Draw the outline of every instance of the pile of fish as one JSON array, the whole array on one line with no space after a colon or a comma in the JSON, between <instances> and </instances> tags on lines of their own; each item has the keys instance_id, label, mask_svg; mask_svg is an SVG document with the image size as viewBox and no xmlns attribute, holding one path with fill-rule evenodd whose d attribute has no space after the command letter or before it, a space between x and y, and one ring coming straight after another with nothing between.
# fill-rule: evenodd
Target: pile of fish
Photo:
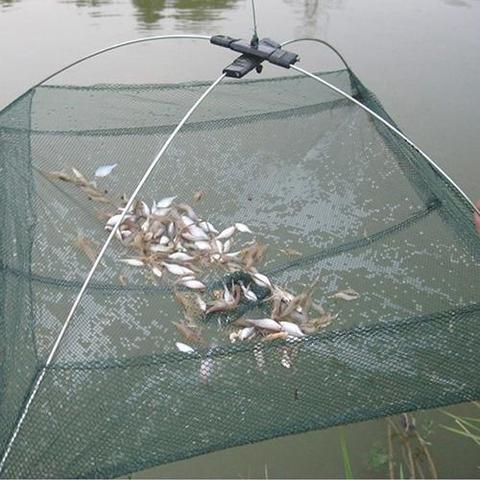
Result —
<instances>
[{"instance_id":1,"label":"pile of fish","mask_svg":"<svg viewBox=\"0 0 480 480\"><path fill-rule=\"evenodd\" d=\"M260 306L263 312L269 312L266 318L248 318L241 316L231 323L226 330L231 343L252 340L263 341L299 339L329 325L337 316L326 311L312 296L318 281L296 295L273 283L269 277L258 270L258 266L265 257L266 245L251 239L253 232L246 224L238 222L224 228L217 228L213 223L197 214L191 205L177 201L176 195L148 203L139 199L126 212L124 199L119 205L107 198L105 191L97 187L96 181L89 181L77 169L72 169L72 174L61 172L49 172L48 177L71 183L82 190L90 199L114 207L115 211L103 214L106 231L112 231L115 227L115 238L131 254L119 261L129 266L148 269L157 281L166 282L172 286L175 299L182 309L184 320L173 323L180 334L191 343L201 346L210 345L202 336L202 327L198 320L214 315L230 314L241 306ZM220 288L208 292L204 279L208 274L222 272L225 280ZM359 294L352 289L335 293L331 297L348 301L357 299ZM114 165L97 168L96 177L100 178L112 173ZM190 353L196 350L186 343L176 342L176 346L181 352ZM94 258L92 246L84 241L84 251L90 259ZM284 354L281 364L288 369L291 365L291 359ZM203 197L203 192L197 192L193 197L198 203ZM258 366L262 363L257 349L255 356Z\"/></svg>"}]
</instances>

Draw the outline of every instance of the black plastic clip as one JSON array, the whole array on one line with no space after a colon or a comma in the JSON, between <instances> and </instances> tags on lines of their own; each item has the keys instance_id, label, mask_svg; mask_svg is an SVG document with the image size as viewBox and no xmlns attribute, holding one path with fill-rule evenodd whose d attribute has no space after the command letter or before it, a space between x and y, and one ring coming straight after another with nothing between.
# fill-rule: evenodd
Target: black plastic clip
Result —
<instances>
[{"instance_id":1,"label":"black plastic clip","mask_svg":"<svg viewBox=\"0 0 480 480\"><path fill-rule=\"evenodd\" d=\"M244 40L222 35L217 35L210 38L210 42L215 45L224 47L243 54L222 71L229 77L240 78L254 69L260 72L262 67L261 63L266 60L273 64L286 68L288 68L299 60L299 56L295 53L287 51L282 49L280 44L268 38L261 39L256 45Z\"/></svg>"}]
</instances>

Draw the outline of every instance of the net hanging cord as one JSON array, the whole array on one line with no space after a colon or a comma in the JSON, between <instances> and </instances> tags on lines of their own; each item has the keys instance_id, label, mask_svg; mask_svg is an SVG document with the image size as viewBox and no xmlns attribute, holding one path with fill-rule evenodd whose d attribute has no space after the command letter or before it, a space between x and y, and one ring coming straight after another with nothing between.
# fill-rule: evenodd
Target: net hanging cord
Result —
<instances>
[{"instance_id":1,"label":"net hanging cord","mask_svg":"<svg viewBox=\"0 0 480 480\"><path fill-rule=\"evenodd\" d=\"M480 210L467 195L432 159L411 140L395 127L382 117L366 106L342 90L338 88L314 74L295 65L289 67L317 81L346 98L361 108L369 114L378 120L402 139L425 158L430 165L442 176L446 179L471 207L476 214L480 216Z\"/></svg>"},{"instance_id":2,"label":"net hanging cord","mask_svg":"<svg viewBox=\"0 0 480 480\"><path fill-rule=\"evenodd\" d=\"M44 365L34 384L33 388L6 448L0 464L0 474L2 473L7 459L12 448L14 442L25 419L29 409L40 387L49 366L52 362L59 346L78 306L103 256L139 192L155 168L159 161L182 127L203 101L227 75L222 73L207 89L188 111L175 128L163 145L161 149L149 166L134 191L131 195L119 218L102 247L83 284L69 312L60 332Z\"/></svg>"},{"instance_id":3,"label":"net hanging cord","mask_svg":"<svg viewBox=\"0 0 480 480\"><path fill-rule=\"evenodd\" d=\"M256 17L255 4L255 0L251 0L252 13L253 31L253 35L251 40L251 44L253 45L257 45L258 43L258 37L257 28Z\"/></svg>"}]
</instances>

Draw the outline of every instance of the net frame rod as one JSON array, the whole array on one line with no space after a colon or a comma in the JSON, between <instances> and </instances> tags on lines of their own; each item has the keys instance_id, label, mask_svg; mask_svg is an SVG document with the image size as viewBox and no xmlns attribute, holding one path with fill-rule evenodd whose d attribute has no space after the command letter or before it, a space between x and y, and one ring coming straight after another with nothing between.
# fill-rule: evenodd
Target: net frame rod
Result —
<instances>
[{"instance_id":1,"label":"net frame rod","mask_svg":"<svg viewBox=\"0 0 480 480\"><path fill-rule=\"evenodd\" d=\"M303 41L307 41L314 42L322 44L327 47L335 53L340 59L346 68L351 72L351 69L344 57L341 54L335 47L326 41L321 39L310 37L301 37L303 38L292 39L282 42L281 45L282 47L290 44Z\"/></svg>"},{"instance_id":2,"label":"net frame rod","mask_svg":"<svg viewBox=\"0 0 480 480\"><path fill-rule=\"evenodd\" d=\"M20 98L22 97L32 90L44 84L54 77L75 66L83 62L99 55L125 46L152 41L170 39L193 39L210 40L210 36L195 34L171 34L169 35L163 35L143 37L118 43L95 51L78 59L75 61L63 67L39 81L18 97L4 107L0 112L0 113L7 109Z\"/></svg>"},{"instance_id":3,"label":"net frame rod","mask_svg":"<svg viewBox=\"0 0 480 480\"><path fill-rule=\"evenodd\" d=\"M394 126L382 117L347 93L337 87L314 74L295 65L291 65L290 67L302 74L315 80L344 97L361 108L370 115L381 122L385 126L402 139L411 147L419 153L430 165L440 175L450 184L471 207L474 212L478 215L480 215L480 210L468 196L438 164L436 163L418 146L404 134Z\"/></svg>"},{"instance_id":4,"label":"net frame rod","mask_svg":"<svg viewBox=\"0 0 480 480\"><path fill-rule=\"evenodd\" d=\"M190 117L204 100L227 75L223 72L204 92L191 107L177 125L163 145L158 153L145 172L121 213L120 216L103 245L82 285L78 294L57 337L48 357L37 378L22 412L17 423L0 462L0 474L2 473L14 442L27 415L31 405L40 387L48 369L54 358L60 344L83 296L102 258L129 210L135 200L137 195L180 130Z\"/></svg>"}]
</instances>

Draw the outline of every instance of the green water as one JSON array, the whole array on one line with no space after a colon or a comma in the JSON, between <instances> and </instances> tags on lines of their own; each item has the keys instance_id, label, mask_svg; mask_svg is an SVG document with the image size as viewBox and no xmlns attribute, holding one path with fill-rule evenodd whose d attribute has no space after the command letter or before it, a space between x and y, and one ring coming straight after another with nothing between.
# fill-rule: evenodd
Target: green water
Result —
<instances>
[{"instance_id":1,"label":"green water","mask_svg":"<svg viewBox=\"0 0 480 480\"><path fill-rule=\"evenodd\" d=\"M299 36L315 36L328 40L338 48L365 84L375 91L396 121L421 146L473 197L480 197L478 159L480 149L479 124L480 37L478 33L480 2L473 0L389 0L257 0L259 36L270 36L280 41ZM251 36L250 3L244 0L118 0L0 0L0 109L30 86L74 59L104 46L140 36L176 33L226 33L233 36ZM233 477L237 478L278 477L340 477L344 475L338 429L329 429L227 450L141 472L138 477ZM103 57L94 61L89 69L72 72L63 78L84 83L121 78L125 81L167 81L215 77L218 57L192 58L189 63L178 61L177 46L163 49L139 49L135 58L119 67L119 63ZM479 477L479 451L470 440L454 436L441 428L440 424L453 424L440 411L416 414L419 431L428 436L430 447L440 475L444 477ZM358 477L383 477L388 473L384 464L378 469L372 468L386 444L386 421L378 420L346 427L344 431L350 454L353 474ZM318 62L306 66L322 70L338 65L332 57L319 53ZM465 414L477 413L471 406L463 405L448 409L453 412Z\"/></svg>"}]
</instances>

